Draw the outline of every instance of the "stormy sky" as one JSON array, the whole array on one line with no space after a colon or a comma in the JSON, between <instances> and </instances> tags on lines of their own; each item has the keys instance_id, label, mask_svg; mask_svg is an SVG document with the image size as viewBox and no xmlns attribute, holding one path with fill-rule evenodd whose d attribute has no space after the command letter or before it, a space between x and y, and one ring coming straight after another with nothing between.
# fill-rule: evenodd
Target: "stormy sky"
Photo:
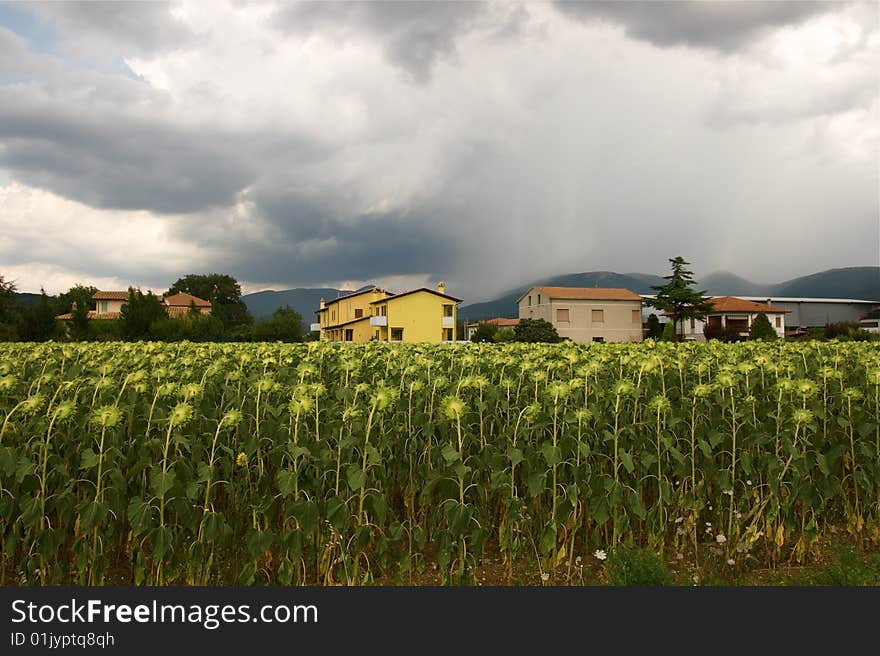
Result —
<instances>
[{"instance_id":1,"label":"stormy sky","mask_svg":"<svg viewBox=\"0 0 880 656\"><path fill-rule=\"evenodd\" d=\"M725 269L759 282L774 282L828 268L880 264L880 18L877 3L810 2L346 3L232 2L0 4L0 273L24 291L61 292L76 282L111 289L137 285L162 291L183 274L216 271L235 275L247 291L308 286L356 287L369 281L398 289L446 280L450 292L472 302L545 275L594 270L666 274L668 257L683 255L699 275Z\"/></svg>"}]
</instances>

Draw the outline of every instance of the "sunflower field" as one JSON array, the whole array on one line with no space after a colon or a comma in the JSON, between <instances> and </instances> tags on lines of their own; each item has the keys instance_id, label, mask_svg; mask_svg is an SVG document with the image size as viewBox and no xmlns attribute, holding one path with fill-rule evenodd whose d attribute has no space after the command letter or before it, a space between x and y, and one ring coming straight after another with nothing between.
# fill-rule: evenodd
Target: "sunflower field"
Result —
<instances>
[{"instance_id":1,"label":"sunflower field","mask_svg":"<svg viewBox=\"0 0 880 656\"><path fill-rule=\"evenodd\" d=\"M831 531L855 543L876 545L880 536L880 349L873 343L772 343L524 345L82 343L0 344L0 584L356 584L410 582L429 568L442 584L468 583L481 562L489 559L510 575L525 568L545 582L574 583L578 564L589 555L629 541L697 563L713 559L737 567L772 567L781 562L810 562Z\"/></svg>"}]
</instances>

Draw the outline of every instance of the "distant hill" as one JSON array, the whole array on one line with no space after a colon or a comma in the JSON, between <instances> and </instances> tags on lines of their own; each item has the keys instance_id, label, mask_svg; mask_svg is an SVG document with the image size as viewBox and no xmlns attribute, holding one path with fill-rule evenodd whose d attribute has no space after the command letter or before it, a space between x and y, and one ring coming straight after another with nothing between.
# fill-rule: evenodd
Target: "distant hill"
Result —
<instances>
[{"instance_id":1,"label":"distant hill","mask_svg":"<svg viewBox=\"0 0 880 656\"><path fill-rule=\"evenodd\" d=\"M880 267L849 267L829 270L793 279L774 286L774 295L779 296L801 297L844 298L880 301Z\"/></svg>"},{"instance_id":2,"label":"distant hill","mask_svg":"<svg viewBox=\"0 0 880 656\"><path fill-rule=\"evenodd\" d=\"M773 285L758 284L729 272L716 272L702 278L698 284L698 289L705 290L707 294L717 296L738 296L753 296L773 293Z\"/></svg>"},{"instance_id":3,"label":"distant hill","mask_svg":"<svg viewBox=\"0 0 880 656\"><path fill-rule=\"evenodd\" d=\"M494 300L462 306L458 312L459 319L466 321L472 321L497 317L517 318L518 314L517 299L533 285L539 285L569 287L595 287L626 288L640 294L649 294L653 292L652 285L659 285L665 282L661 277L649 274L621 274L605 271L568 274L548 278L511 290Z\"/></svg>"},{"instance_id":4,"label":"distant hill","mask_svg":"<svg viewBox=\"0 0 880 656\"><path fill-rule=\"evenodd\" d=\"M26 308L36 305L40 300L42 294L23 292L16 292L14 295L14 303L16 307Z\"/></svg>"},{"instance_id":5,"label":"distant hill","mask_svg":"<svg viewBox=\"0 0 880 656\"><path fill-rule=\"evenodd\" d=\"M718 272L705 276L697 282L697 289L705 289L709 295L770 296L786 296L880 300L880 267L851 267L825 271L774 284L755 283L730 272ZM458 309L459 319L469 321L499 317L518 317L516 300L534 284L552 286L577 287L622 287L640 294L653 294L652 286L664 284L665 280L661 276L642 273L619 273L603 271L557 275L511 289L492 300L464 305ZM242 297L252 315L257 319L268 318L277 308L288 305L301 314L305 326L312 323L321 298L329 300L350 292L331 288L298 288L282 291L265 291L246 295ZM19 294L34 297L34 303L40 296L35 294Z\"/></svg>"},{"instance_id":6,"label":"distant hill","mask_svg":"<svg viewBox=\"0 0 880 656\"><path fill-rule=\"evenodd\" d=\"M289 306L301 315L305 328L315 321L315 313L319 306L321 297L327 301L352 292L352 290L340 290L332 288L297 288L283 291L264 291L243 295L242 299L253 317L257 320L269 318L277 308ZM359 289L364 289L371 286L367 286Z\"/></svg>"},{"instance_id":7,"label":"distant hill","mask_svg":"<svg viewBox=\"0 0 880 656\"><path fill-rule=\"evenodd\" d=\"M242 298L250 313L256 320L269 318L275 310L281 307L288 306L300 314L306 327L315 320L315 312L319 306L320 299L330 300L342 294L340 290L329 288L298 288L282 291L264 291L243 295Z\"/></svg>"},{"instance_id":8,"label":"distant hill","mask_svg":"<svg viewBox=\"0 0 880 656\"><path fill-rule=\"evenodd\" d=\"M705 276L697 282L697 289L705 289L708 295L773 296L784 296L830 298L847 298L880 301L880 267L850 267L852 268L833 269L775 284L755 283L729 272L718 272ZM497 317L509 317L514 318L518 316L517 299L530 287L537 284L552 286L577 287L623 287L640 294L653 294L652 286L664 284L665 280L659 276L637 273L619 274L611 272L589 272L562 275L537 281L509 291L493 300L462 306L459 310L459 317L467 321L473 321Z\"/></svg>"}]
</instances>

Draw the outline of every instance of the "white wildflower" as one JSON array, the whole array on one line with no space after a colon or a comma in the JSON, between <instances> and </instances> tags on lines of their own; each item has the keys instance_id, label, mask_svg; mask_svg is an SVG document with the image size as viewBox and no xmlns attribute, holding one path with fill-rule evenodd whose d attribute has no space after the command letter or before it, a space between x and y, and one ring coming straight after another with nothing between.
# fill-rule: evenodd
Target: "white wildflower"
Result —
<instances>
[{"instance_id":1,"label":"white wildflower","mask_svg":"<svg viewBox=\"0 0 880 656\"><path fill-rule=\"evenodd\" d=\"M721 544L725 543L727 539L724 535L719 533L720 534L717 534L715 538L717 543Z\"/></svg>"},{"instance_id":2,"label":"white wildflower","mask_svg":"<svg viewBox=\"0 0 880 656\"><path fill-rule=\"evenodd\" d=\"M598 560L602 561L606 560L607 556L606 552L605 551L601 549L597 549L594 553L595 558L599 559Z\"/></svg>"}]
</instances>

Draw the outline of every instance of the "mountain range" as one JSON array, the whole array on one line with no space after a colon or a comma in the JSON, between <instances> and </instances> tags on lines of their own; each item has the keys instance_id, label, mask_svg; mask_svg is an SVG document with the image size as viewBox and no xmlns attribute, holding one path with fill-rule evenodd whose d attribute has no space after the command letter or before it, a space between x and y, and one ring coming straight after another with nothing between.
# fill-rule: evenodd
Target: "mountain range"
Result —
<instances>
[{"instance_id":1,"label":"mountain range","mask_svg":"<svg viewBox=\"0 0 880 656\"><path fill-rule=\"evenodd\" d=\"M834 298L848 298L880 301L880 265L832 269L773 284L756 283L729 272L716 272L699 279L696 288L712 295ZM605 287L626 288L640 294L653 294L652 286L664 284L665 280L659 275L639 273L619 273L603 271L564 274L542 279L509 290L490 300L462 305L457 313L461 320L472 321L497 317L518 317L517 299L533 285L584 287ZM353 291L330 288L296 288L282 291L262 291L244 295L242 299L255 319L268 319L277 308L288 306L300 314L306 327L313 321L321 298L330 300ZM38 294L20 293L15 295L17 304L24 306L33 305L39 298Z\"/></svg>"},{"instance_id":2,"label":"mountain range","mask_svg":"<svg viewBox=\"0 0 880 656\"><path fill-rule=\"evenodd\" d=\"M880 267L867 266L832 269L773 284L755 283L730 272L717 272L706 276L697 282L696 289L703 290L709 295L756 296L832 298L847 298L880 301ZM662 277L650 274L633 273L621 274L610 272L586 272L552 277L510 290L493 300L462 306L457 314L466 322L495 317L518 317L517 299L533 285L589 287L623 287L639 294L651 294L655 291L651 287L666 282Z\"/></svg>"},{"instance_id":3,"label":"mountain range","mask_svg":"<svg viewBox=\"0 0 880 656\"><path fill-rule=\"evenodd\" d=\"M756 283L729 272L717 272L703 277L696 287L711 295L731 295L752 296L850 298L880 301L880 266L833 269L773 284ZM664 284L665 280L661 276L641 273L619 273L604 271L565 274L537 280L532 283L511 289L490 300L460 306L458 313L460 320L471 321L495 317L518 317L516 300L533 285L588 287L623 287L640 294L650 294L654 292L651 286ZM297 288L283 291L263 291L243 296L248 309L256 319L266 318L279 307L288 306L300 313L306 325L312 322L321 298L329 300L353 291L328 288Z\"/></svg>"}]
</instances>

